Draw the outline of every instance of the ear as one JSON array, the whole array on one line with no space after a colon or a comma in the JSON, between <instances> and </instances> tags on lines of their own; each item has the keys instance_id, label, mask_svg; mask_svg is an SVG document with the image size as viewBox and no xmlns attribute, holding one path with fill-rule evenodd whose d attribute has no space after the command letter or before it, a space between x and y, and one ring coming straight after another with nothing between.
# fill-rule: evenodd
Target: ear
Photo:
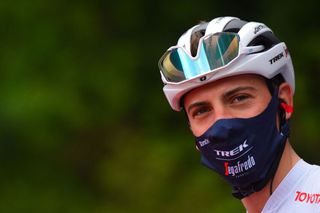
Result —
<instances>
[{"instance_id":1,"label":"ear","mask_svg":"<svg viewBox=\"0 0 320 213\"><path fill-rule=\"evenodd\" d=\"M291 86L287 83L282 83L279 87L279 93L278 95L279 99L283 100L288 106L293 108L293 92ZM287 119L291 118L292 114L292 112L286 112L286 119Z\"/></svg>"}]
</instances>

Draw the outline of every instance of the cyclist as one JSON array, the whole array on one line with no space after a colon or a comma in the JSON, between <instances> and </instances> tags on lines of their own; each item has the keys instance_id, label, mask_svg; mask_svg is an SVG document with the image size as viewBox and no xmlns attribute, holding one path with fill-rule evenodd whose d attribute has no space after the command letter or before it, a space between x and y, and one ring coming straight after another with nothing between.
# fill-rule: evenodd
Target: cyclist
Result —
<instances>
[{"instance_id":1,"label":"cyclist","mask_svg":"<svg viewBox=\"0 0 320 213\"><path fill-rule=\"evenodd\" d=\"M233 196L239 198L249 213L258 212L320 212L320 167L308 164L296 154L289 142L289 122L293 112L293 96L295 88L294 71L290 55L285 43L281 42L265 24L254 22L247 22L234 17L220 17L208 22L203 22L187 30L179 39L177 45L169 48L160 59L159 66L162 79L164 85L163 89L170 106L177 111L183 110L186 114L191 130L195 137L196 147L200 153L202 163L223 177L233 188Z\"/></svg>"}]
</instances>

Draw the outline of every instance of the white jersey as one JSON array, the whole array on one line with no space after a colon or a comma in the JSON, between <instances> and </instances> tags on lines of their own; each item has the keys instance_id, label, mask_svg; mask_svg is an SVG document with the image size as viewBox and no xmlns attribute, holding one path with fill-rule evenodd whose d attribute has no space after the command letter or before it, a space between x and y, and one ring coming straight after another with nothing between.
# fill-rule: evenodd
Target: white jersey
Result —
<instances>
[{"instance_id":1,"label":"white jersey","mask_svg":"<svg viewBox=\"0 0 320 213\"><path fill-rule=\"evenodd\" d=\"M300 159L296 164L290 171L273 193L267 201L261 213L273 213L277 212L284 213L320 213L320 167L315 165L311 165Z\"/></svg>"}]
</instances>

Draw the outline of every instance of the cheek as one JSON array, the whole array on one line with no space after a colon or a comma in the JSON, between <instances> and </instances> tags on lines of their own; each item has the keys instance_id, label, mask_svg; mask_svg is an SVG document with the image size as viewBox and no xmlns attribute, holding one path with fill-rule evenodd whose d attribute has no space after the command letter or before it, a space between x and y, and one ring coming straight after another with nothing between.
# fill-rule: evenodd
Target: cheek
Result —
<instances>
[{"instance_id":1,"label":"cheek","mask_svg":"<svg viewBox=\"0 0 320 213\"><path fill-rule=\"evenodd\" d=\"M191 126L190 127L191 131L194 136L198 137L202 135L203 134L201 129L199 127Z\"/></svg>"},{"instance_id":2,"label":"cheek","mask_svg":"<svg viewBox=\"0 0 320 213\"><path fill-rule=\"evenodd\" d=\"M262 95L255 98L249 105L245 107L246 108L239 111L243 111L238 113L239 117L245 118L249 118L254 117L262 113L267 108L269 103L270 103L272 97L271 96L268 92L266 95Z\"/></svg>"},{"instance_id":3,"label":"cheek","mask_svg":"<svg viewBox=\"0 0 320 213\"><path fill-rule=\"evenodd\" d=\"M195 122L190 122L190 128L194 136L198 137L205 133L208 128L209 130L209 127L214 123L212 122L204 122L206 123L202 122L201 123Z\"/></svg>"},{"instance_id":4,"label":"cheek","mask_svg":"<svg viewBox=\"0 0 320 213\"><path fill-rule=\"evenodd\" d=\"M263 101L259 102L261 103L257 103L253 104L253 106L243 111L243 115L239 118L251 118L257 116L263 112L266 108L267 107L267 103L263 103Z\"/></svg>"}]
</instances>

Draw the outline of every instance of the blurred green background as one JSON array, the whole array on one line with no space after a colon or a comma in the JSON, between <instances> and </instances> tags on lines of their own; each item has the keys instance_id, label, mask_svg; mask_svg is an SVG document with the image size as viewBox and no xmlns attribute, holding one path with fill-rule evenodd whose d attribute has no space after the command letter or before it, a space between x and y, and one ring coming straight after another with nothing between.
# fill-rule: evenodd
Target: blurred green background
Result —
<instances>
[{"instance_id":1,"label":"blurred green background","mask_svg":"<svg viewBox=\"0 0 320 213\"><path fill-rule=\"evenodd\" d=\"M178 36L188 28L202 20L208 21L217 16L230 15L265 23L274 30L280 39L286 41L295 65L297 86L295 98L295 111L291 141L299 154L310 163L320 163L319 150L320 91L319 86L320 74L319 5L317 0L306 0L295 3L291 1L256 1L252 0L231 2L219 1L168 1L130 0L110 1L97 0L87 1L38 0L21 1L5 1L0 2L0 55L0 205L0 212L8 213L23 212L80 212L134 212L245 212L239 201L232 198L230 188L216 175L200 165L199 155L194 147L193 138L186 124L183 113L176 113L171 110L164 97L157 63L158 59L168 47L175 44Z\"/></svg>"}]
</instances>

